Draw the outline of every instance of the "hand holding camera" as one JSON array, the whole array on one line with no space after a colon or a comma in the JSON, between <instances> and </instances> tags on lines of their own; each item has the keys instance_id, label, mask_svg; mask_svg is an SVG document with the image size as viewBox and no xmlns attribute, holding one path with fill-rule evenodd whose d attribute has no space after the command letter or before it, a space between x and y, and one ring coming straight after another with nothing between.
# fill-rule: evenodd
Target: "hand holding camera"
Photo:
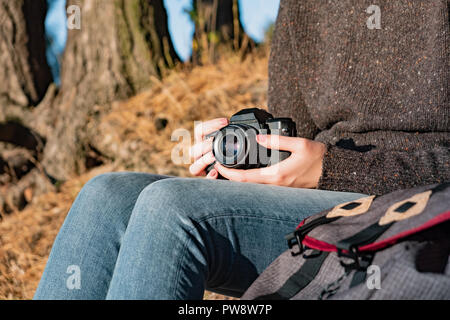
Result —
<instances>
[{"instance_id":1,"label":"hand holding camera","mask_svg":"<svg viewBox=\"0 0 450 320\"><path fill-rule=\"evenodd\" d=\"M322 171L322 162L326 147L323 143L296 137L295 123L290 118L274 118L264 110L258 109L245 109L232 116L229 122L225 119L217 119L206 122L196 128L195 133L198 142L191 149L191 155L195 162L191 165L190 170L193 175L199 176L207 174L207 178L213 179L222 178L235 181L259 183L293 187L312 188L317 187Z\"/></svg>"}]
</instances>

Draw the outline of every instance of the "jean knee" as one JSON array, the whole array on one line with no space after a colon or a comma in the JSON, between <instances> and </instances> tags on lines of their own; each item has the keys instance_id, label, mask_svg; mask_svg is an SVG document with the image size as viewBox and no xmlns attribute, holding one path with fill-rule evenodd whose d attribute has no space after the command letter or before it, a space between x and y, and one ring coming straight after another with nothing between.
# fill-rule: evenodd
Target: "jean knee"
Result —
<instances>
[{"instance_id":1,"label":"jean knee","mask_svg":"<svg viewBox=\"0 0 450 320\"><path fill-rule=\"evenodd\" d=\"M137 201L136 206L141 213L145 214L149 213L160 216L160 221L167 220L171 220L172 223L181 222L185 223L189 220L200 220L205 214L205 203L201 200L206 198L207 195L198 188L199 179L177 178L172 178L158 181L148 186L141 192Z\"/></svg>"},{"instance_id":2,"label":"jean knee","mask_svg":"<svg viewBox=\"0 0 450 320\"><path fill-rule=\"evenodd\" d=\"M91 216L104 216L109 219L126 214L126 212L131 211L141 190L147 185L144 181L140 181L131 173L105 173L97 176L88 181L81 190L76 199L72 207L71 212L75 212L77 216L83 215L85 219L94 218Z\"/></svg>"},{"instance_id":3,"label":"jean knee","mask_svg":"<svg viewBox=\"0 0 450 320\"><path fill-rule=\"evenodd\" d=\"M86 201L92 201L96 202L102 199L108 200L112 200L120 198L124 191L122 187L124 178L126 177L126 173L106 173L96 176L91 179L84 185L79 194L80 198Z\"/></svg>"},{"instance_id":4,"label":"jean knee","mask_svg":"<svg viewBox=\"0 0 450 320\"><path fill-rule=\"evenodd\" d=\"M99 190L104 190L104 189L108 190L116 178L121 173L106 173L95 176L95 177L90 179L83 187L82 191L87 188Z\"/></svg>"}]
</instances>

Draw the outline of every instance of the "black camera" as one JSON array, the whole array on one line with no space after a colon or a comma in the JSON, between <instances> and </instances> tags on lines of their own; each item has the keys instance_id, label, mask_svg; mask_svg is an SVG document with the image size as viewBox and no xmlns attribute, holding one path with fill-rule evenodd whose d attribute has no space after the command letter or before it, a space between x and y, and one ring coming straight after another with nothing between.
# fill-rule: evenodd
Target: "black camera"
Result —
<instances>
[{"instance_id":1,"label":"black camera","mask_svg":"<svg viewBox=\"0 0 450 320\"><path fill-rule=\"evenodd\" d=\"M267 149L257 143L256 138L257 134L266 134L296 137L296 126L294 121L289 118L275 118L269 113L264 110L255 108L242 110L231 117L229 125L207 136L207 138L214 137L212 151L217 162L228 168L243 169L248 169L266 167L279 162L289 157L291 153L287 151L283 151ZM214 163L206 168L207 173L213 168Z\"/></svg>"}]
</instances>

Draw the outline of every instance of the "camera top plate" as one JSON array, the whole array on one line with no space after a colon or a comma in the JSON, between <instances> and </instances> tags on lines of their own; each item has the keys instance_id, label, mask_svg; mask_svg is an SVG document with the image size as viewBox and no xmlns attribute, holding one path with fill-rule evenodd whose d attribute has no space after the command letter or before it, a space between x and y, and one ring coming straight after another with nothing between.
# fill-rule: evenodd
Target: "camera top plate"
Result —
<instances>
[{"instance_id":1,"label":"camera top plate","mask_svg":"<svg viewBox=\"0 0 450 320\"><path fill-rule=\"evenodd\" d=\"M265 125L268 120L273 119L273 116L265 110L257 108L249 108L240 111L232 116L230 119L230 124L245 124L254 127L258 129L265 129L266 127Z\"/></svg>"}]
</instances>

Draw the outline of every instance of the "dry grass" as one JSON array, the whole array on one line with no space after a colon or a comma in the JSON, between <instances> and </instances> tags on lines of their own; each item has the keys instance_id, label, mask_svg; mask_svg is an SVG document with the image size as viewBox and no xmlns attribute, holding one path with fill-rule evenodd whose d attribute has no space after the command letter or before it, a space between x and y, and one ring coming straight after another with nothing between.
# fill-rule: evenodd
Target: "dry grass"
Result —
<instances>
[{"instance_id":1,"label":"dry grass","mask_svg":"<svg viewBox=\"0 0 450 320\"><path fill-rule=\"evenodd\" d=\"M101 173L113 171L128 170L187 176L187 165L175 165L171 160L171 150L178 143L171 140L172 131L181 128L192 130L195 121L230 115L236 111L245 107L263 107L266 103L267 75L267 52L259 52L241 62L236 56L224 57L217 64L177 70L167 75L163 81L154 78L154 87L127 101L115 103L106 107L95 107L89 126L89 132L92 137L92 145L109 159L105 165L64 183L58 192L50 193L35 199L26 209L3 218L0 224L0 299L30 299L33 295L44 267L53 242L69 208L82 186L92 177ZM159 131L155 123L156 119L167 119L167 126ZM226 297L206 292L205 299L222 299Z\"/></svg>"},{"instance_id":2,"label":"dry grass","mask_svg":"<svg viewBox=\"0 0 450 320\"><path fill-rule=\"evenodd\" d=\"M90 135L92 139L92 145L119 165L132 170L149 171L161 174L170 174L180 176L186 175L186 166L177 166L171 160L171 154L173 147L179 142L171 140L172 133L178 129L186 129L192 132L194 121L200 121L225 116L229 117L236 111L245 107L264 107L266 103L267 79L267 61L266 54L258 53L242 62L235 56L223 58L216 64L199 67L189 70L184 70L173 72L166 76L163 82L153 77L154 84L153 88L123 103L116 103L111 107L111 111L99 117L93 119L90 123ZM167 127L159 131L155 123L159 119L167 120Z\"/></svg>"}]
</instances>

